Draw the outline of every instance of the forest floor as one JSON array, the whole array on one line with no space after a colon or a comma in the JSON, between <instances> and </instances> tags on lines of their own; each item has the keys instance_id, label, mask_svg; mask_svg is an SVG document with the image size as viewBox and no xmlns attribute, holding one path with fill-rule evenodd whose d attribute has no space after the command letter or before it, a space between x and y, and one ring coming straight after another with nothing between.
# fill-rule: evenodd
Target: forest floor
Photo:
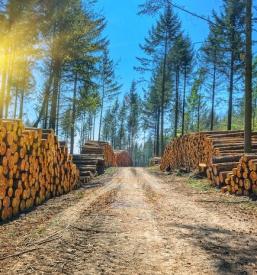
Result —
<instances>
[{"instance_id":1,"label":"forest floor","mask_svg":"<svg viewBox=\"0 0 257 275\"><path fill-rule=\"evenodd\" d=\"M64 196L52 199L36 209L0 226L0 274L7 274L257 274L257 203L245 198L241 198L222 194L209 186L204 180L200 181L183 176L160 174L156 169L130 168L122 168L110 171L102 177L97 178L94 182Z\"/></svg>"}]
</instances>

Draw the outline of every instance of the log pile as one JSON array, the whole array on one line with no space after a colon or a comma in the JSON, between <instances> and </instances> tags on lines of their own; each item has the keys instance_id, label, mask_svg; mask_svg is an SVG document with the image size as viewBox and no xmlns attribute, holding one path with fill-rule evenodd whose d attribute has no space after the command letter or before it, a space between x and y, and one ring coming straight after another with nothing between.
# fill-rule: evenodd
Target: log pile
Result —
<instances>
[{"instance_id":1,"label":"log pile","mask_svg":"<svg viewBox=\"0 0 257 275\"><path fill-rule=\"evenodd\" d=\"M179 137L170 142L166 148L163 156L161 160L161 164L160 166L161 170L169 170L180 169L182 168L190 171L198 168L199 163L204 163L208 164L211 163L211 158L214 153L212 149L212 145L211 141L208 136L202 133L194 133Z\"/></svg>"},{"instance_id":2,"label":"log pile","mask_svg":"<svg viewBox=\"0 0 257 275\"><path fill-rule=\"evenodd\" d=\"M52 130L45 130L33 128L25 128L20 120L0 120L0 212L1 220L5 220L17 214L33 207L41 204L46 200L52 197L61 195L70 191L78 186L79 173L75 164L73 164L71 156L68 153L67 147L65 143L60 143Z\"/></svg>"},{"instance_id":3,"label":"log pile","mask_svg":"<svg viewBox=\"0 0 257 275\"><path fill-rule=\"evenodd\" d=\"M228 191L231 193L241 195L257 194L257 132L252 133L252 155L244 155L244 131L218 131L216 132L203 132L186 135L173 140L167 147L161 162L161 170L185 169L189 171L199 168L200 172L207 176L210 181L214 186L223 187L223 191Z\"/></svg>"},{"instance_id":4,"label":"log pile","mask_svg":"<svg viewBox=\"0 0 257 275\"><path fill-rule=\"evenodd\" d=\"M110 167L116 166L116 161L113 149L107 142L97 141L87 141L84 145L81 150L81 154L77 155L73 155L73 159L78 168L80 172L80 182L86 183L90 181L94 176L104 174L105 168Z\"/></svg>"},{"instance_id":5,"label":"log pile","mask_svg":"<svg viewBox=\"0 0 257 275\"><path fill-rule=\"evenodd\" d=\"M79 170L80 176L80 182L83 183L87 183L94 177L103 173L104 173L104 159L103 155L95 154L79 154L77 155L73 155L73 161L76 165Z\"/></svg>"},{"instance_id":6,"label":"log pile","mask_svg":"<svg viewBox=\"0 0 257 275\"><path fill-rule=\"evenodd\" d=\"M116 165L116 159L114 151L112 147L109 143L105 142L101 142L101 146L103 147L104 158L105 162L105 166L106 168L111 167L115 167Z\"/></svg>"},{"instance_id":7,"label":"log pile","mask_svg":"<svg viewBox=\"0 0 257 275\"><path fill-rule=\"evenodd\" d=\"M100 141L89 141L87 142L86 142L81 151L82 154L86 154L90 155L94 154L103 156L104 158L104 166L107 167L111 167L116 166L115 160L116 161L114 152L112 147L108 142Z\"/></svg>"},{"instance_id":8,"label":"log pile","mask_svg":"<svg viewBox=\"0 0 257 275\"><path fill-rule=\"evenodd\" d=\"M120 167L131 167L133 164L132 160L128 152L129 151L121 150L117 150L113 153L115 153L116 161L117 166Z\"/></svg>"},{"instance_id":9,"label":"log pile","mask_svg":"<svg viewBox=\"0 0 257 275\"><path fill-rule=\"evenodd\" d=\"M149 166L156 166L160 165L161 161L161 158L159 157L153 157L155 158L151 158L149 162Z\"/></svg>"},{"instance_id":10,"label":"log pile","mask_svg":"<svg viewBox=\"0 0 257 275\"><path fill-rule=\"evenodd\" d=\"M257 194L257 155L245 155L240 158L238 165L231 170L226 176L225 181L226 186L222 188L223 193L224 192L229 192L232 194L250 196L248 195L252 195L256 196Z\"/></svg>"},{"instance_id":11,"label":"log pile","mask_svg":"<svg viewBox=\"0 0 257 275\"><path fill-rule=\"evenodd\" d=\"M218 131L216 132L206 132L194 133L182 136L173 140L166 148L163 156L161 162L161 170L178 169L183 168L189 170L199 169L199 164L203 164L207 167L211 165L214 157L229 157L235 155L243 155L244 151L243 145L244 139L244 131ZM253 133L252 139L253 143L253 152L257 154L257 133Z\"/></svg>"},{"instance_id":12,"label":"log pile","mask_svg":"<svg viewBox=\"0 0 257 275\"><path fill-rule=\"evenodd\" d=\"M207 176L210 181L214 186L221 187L225 185L225 181L228 174L230 174L235 170L238 165L241 158L244 153L244 134L242 131L236 132L228 132L224 135L225 134L217 134L213 136L212 141L213 147L217 156L212 158L212 162L206 166L206 172ZM253 153L257 153L256 147L257 143L257 132L252 134ZM201 166L204 164L200 164L200 168Z\"/></svg>"}]
</instances>

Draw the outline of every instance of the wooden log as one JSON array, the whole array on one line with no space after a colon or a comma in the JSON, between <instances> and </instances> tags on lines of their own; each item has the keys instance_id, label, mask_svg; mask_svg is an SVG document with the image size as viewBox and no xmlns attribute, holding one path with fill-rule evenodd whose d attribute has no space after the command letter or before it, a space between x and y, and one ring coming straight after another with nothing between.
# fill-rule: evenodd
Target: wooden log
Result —
<instances>
[{"instance_id":1,"label":"wooden log","mask_svg":"<svg viewBox=\"0 0 257 275\"><path fill-rule=\"evenodd\" d=\"M238 155L230 155L226 156L214 157L213 158L212 162L215 164L219 163L234 162L239 162L240 158L241 160L242 155L240 154Z\"/></svg>"},{"instance_id":2,"label":"wooden log","mask_svg":"<svg viewBox=\"0 0 257 275\"><path fill-rule=\"evenodd\" d=\"M236 162L231 162L233 163L228 162L226 163L220 163L214 164L212 165L213 169L213 172L216 177L219 173L219 172L226 171L232 171L232 169L237 167L238 163Z\"/></svg>"}]
</instances>

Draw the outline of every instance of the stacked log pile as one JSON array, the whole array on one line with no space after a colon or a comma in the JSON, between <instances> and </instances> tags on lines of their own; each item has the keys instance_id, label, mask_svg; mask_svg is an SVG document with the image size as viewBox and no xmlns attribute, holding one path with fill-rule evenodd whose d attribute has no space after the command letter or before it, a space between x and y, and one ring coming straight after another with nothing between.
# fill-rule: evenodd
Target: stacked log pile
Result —
<instances>
[{"instance_id":1,"label":"stacked log pile","mask_svg":"<svg viewBox=\"0 0 257 275\"><path fill-rule=\"evenodd\" d=\"M20 120L1 120L0 123L0 216L3 221L17 214L42 203L49 198L67 193L78 186L79 173L68 152L67 146L59 142L53 131L31 128L25 128Z\"/></svg>"},{"instance_id":2,"label":"stacked log pile","mask_svg":"<svg viewBox=\"0 0 257 275\"><path fill-rule=\"evenodd\" d=\"M154 158L150 159L149 164L151 166L156 166L160 165L161 161L161 158L159 157L152 157Z\"/></svg>"},{"instance_id":3,"label":"stacked log pile","mask_svg":"<svg viewBox=\"0 0 257 275\"><path fill-rule=\"evenodd\" d=\"M129 151L121 150L117 150L113 153L115 153L116 161L117 166L120 167L131 167L133 164L132 160L128 152Z\"/></svg>"},{"instance_id":4,"label":"stacked log pile","mask_svg":"<svg viewBox=\"0 0 257 275\"><path fill-rule=\"evenodd\" d=\"M79 170L80 176L80 182L83 183L88 183L91 179L97 175L102 174L104 171L104 160L103 155L95 154L80 154L76 155L73 155L73 161L76 165Z\"/></svg>"},{"instance_id":5,"label":"stacked log pile","mask_svg":"<svg viewBox=\"0 0 257 275\"><path fill-rule=\"evenodd\" d=\"M221 187L225 185L225 181L228 175L232 173L237 167L241 158L244 153L244 134L241 130L240 132L229 132L225 134L219 134L212 137L212 142L214 150L214 155L210 164L206 165L207 169L206 170L207 176L211 183L215 186ZM252 134L253 153L257 153L257 132Z\"/></svg>"},{"instance_id":6,"label":"stacked log pile","mask_svg":"<svg viewBox=\"0 0 257 275\"><path fill-rule=\"evenodd\" d=\"M230 181L234 186L234 178L241 186L245 180L248 189L248 181L252 182L255 175L241 159L244 153L244 131L218 131L216 132L203 132L186 135L178 138L171 142L167 147L161 162L161 170L185 169L189 171L200 168L200 172L206 174L211 183L216 186L220 187L224 186L226 182L231 186ZM257 155L257 133L252 134L253 153ZM247 168L242 169L242 165ZM229 191L230 191L232 187L228 187ZM232 189L232 193L234 193L235 189ZM239 188L239 193L242 191Z\"/></svg>"},{"instance_id":7,"label":"stacked log pile","mask_svg":"<svg viewBox=\"0 0 257 275\"><path fill-rule=\"evenodd\" d=\"M252 195L256 196L257 194L257 155L244 155L244 156L240 158L239 162L236 167L235 167L226 175L225 182L226 186L222 188L223 193L224 192L229 192L232 194L250 196L248 195Z\"/></svg>"},{"instance_id":8,"label":"stacked log pile","mask_svg":"<svg viewBox=\"0 0 257 275\"><path fill-rule=\"evenodd\" d=\"M87 141L84 145L81 150L81 154L77 155L73 155L74 162L77 166L80 172L80 181L84 183L88 182L97 175L100 175L104 173L106 167L111 167L116 166L116 162L114 152L111 146L106 142L91 141Z\"/></svg>"},{"instance_id":9,"label":"stacked log pile","mask_svg":"<svg viewBox=\"0 0 257 275\"><path fill-rule=\"evenodd\" d=\"M116 165L116 160L114 151L112 147L109 143L105 142L99 142L100 145L103 149L104 158L105 162L105 166L106 168L111 167L115 167Z\"/></svg>"},{"instance_id":10,"label":"stacked log pile","mask_svg":"<svg viewBox=\"0 0 257 275\"><path fill-rule=\"evenodd\" d=\"M182 168L188 170L193 170L198 168L199 163L207 163L207 164L211 163L211 160L213 153L211 141L208 136L202 133L194 133L179 137L170 142L166 148L163 156L161 160L161 170L171 170L178 169Z\"/></svg>"}]
</instances>

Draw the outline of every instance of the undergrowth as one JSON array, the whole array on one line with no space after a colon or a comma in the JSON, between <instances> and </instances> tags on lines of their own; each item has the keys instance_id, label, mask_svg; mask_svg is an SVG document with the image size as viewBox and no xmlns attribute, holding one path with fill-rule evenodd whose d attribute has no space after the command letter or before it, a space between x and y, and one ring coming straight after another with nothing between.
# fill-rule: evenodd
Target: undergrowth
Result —
<instances>
[{"instance_id":1,"label":"undergrowth","mask_svg":"<svg viewBox=\"0 0 257 275\"><path fill-rule=\"evenodd\" d=\"M187 181L188 184L194 189L201 191L205 191L205 192L207 191L214 190L214 189L206 179L196 179L192 177L189 177Z\"/></svg>"},{"instance_id":2,"label":"undergrowth","mask_svg":"<svg viewBox=\"0 0 257 275\"><path fill-rule=\"evenodd\" d=\"M116 167L109 167L111 168L107 168L105 171L105 175L107 175L111 176L115 174L118 170L118 168Z\"/></svg>"}]
</instances>

